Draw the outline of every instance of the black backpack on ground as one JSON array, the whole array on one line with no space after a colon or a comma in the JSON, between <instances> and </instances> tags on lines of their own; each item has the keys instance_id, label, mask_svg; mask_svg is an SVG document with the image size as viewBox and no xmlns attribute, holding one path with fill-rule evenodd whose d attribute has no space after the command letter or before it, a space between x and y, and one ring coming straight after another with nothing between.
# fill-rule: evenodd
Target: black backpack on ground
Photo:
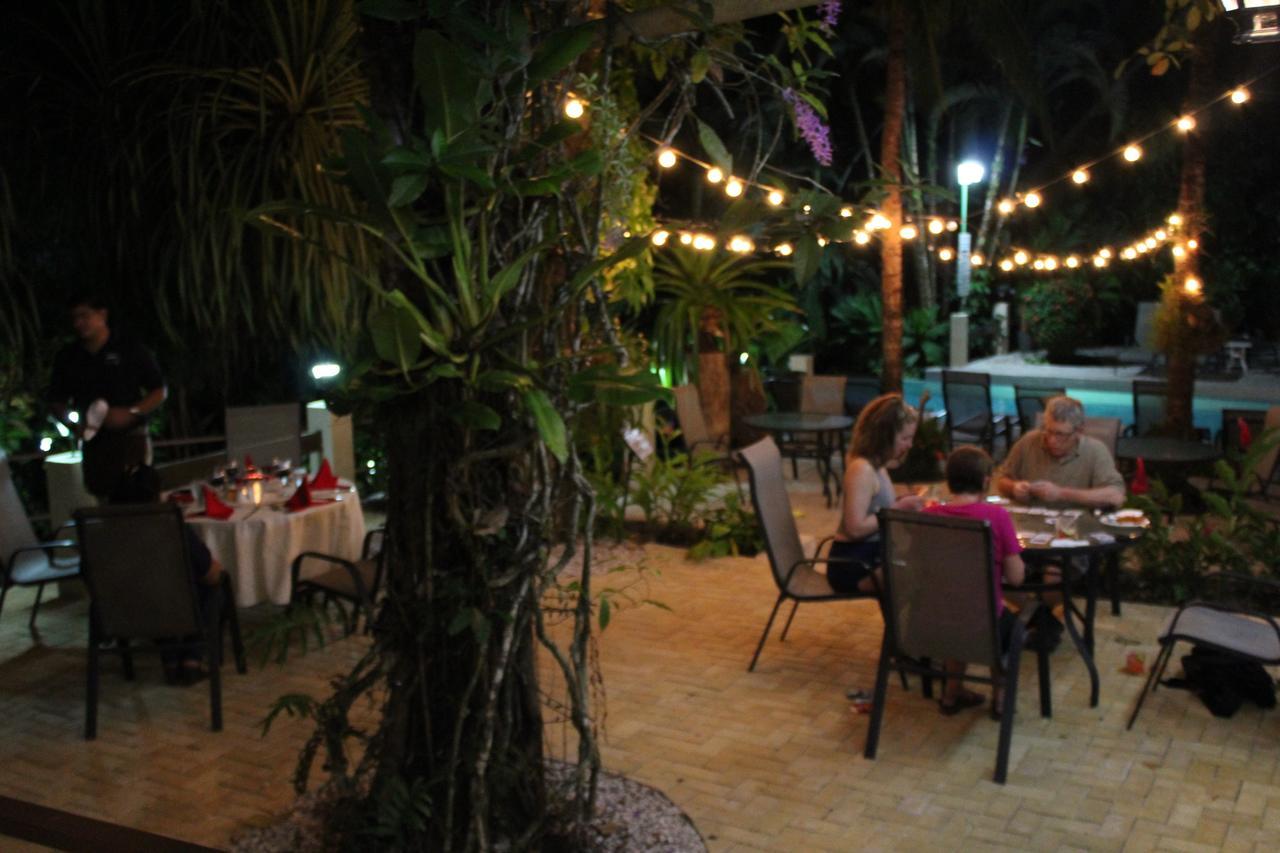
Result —
<instances>
[{"instance_id":1,"label":"black backpack on ground","mask_svg":"<svg viewBox=\"0 0 1280 853\"><path fill-rule=\"evenodd\" d=\"M1163 683L1168 686L1188 689L1197 694L1215 716L1231 717L1247 699L1262 708L1268 709L1276 707L1275 683L1260 663L1196 644L1190 653L1182 658L1183 678L1168 679Z\"/></svg>"}]
</instances>

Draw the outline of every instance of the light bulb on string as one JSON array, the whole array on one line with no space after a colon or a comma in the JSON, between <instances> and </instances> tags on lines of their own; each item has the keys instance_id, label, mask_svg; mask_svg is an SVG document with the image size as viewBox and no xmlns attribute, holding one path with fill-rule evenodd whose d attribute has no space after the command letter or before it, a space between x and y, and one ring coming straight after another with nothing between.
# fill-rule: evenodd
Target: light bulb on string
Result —
<instances>
[{"instance_id":1,"label":"light bulb on string","mask_svg":"<svg viewBox=\"0 0 1280 853\"><path fill-rule=\"evenodd\" d=\"M1110 260L1113 256L1113 251L1108 247L1104 247L1098 251L1097 255L1105 260Z\"/></svg>"},{"instance_id":2,"label":"light bulb on string","mask_svg":"<svg viewBox=\"0 0 1280 853\"><path fill-rule=\"evenodd\" d=\"M731 251L744 254L754 251L754 243L748 237L741 235L736 235L729 240L728 249Z\"/></svg>"},{"instance_id":3,"label":"light bulb on string","mask_svg":"<svg viewBox=\"0 0 1280 853\"><path fill-rule=\"evenodd\" d=\"M736 178L730 178L725 187L725 194L732 198L737 198L742 194L744 187L742 182Z\"/></svg>"},{"instance_id":4,"label":"light bulb on string","mask_svg":"<svg viewBox=\"0 0 1280 853\"><path fill-rule=\"evenodd\" d=\"M689 246L693 243L693 235L687 232L682 232L679 236L679 240L682 245Z\"/></svg>"},{"instance_id":5,"label":"light bulb on string","mask_svg":"<svg viewBox=\"0 0 1280 853\"><path fill-rule=\"evenodd\" d=\"M1088 182L1090 179L1090 174L1086 169L1080 168L1074 171L1071 176L1072 181L1077 185L1081 185Z\"/></svg>"},{"instance_id":6,"label":"light bulb on string","mask_svg":"<svg viewBox=\"0 0 1280 853\"><path fill-rule=\"evenodd\" d=\"M942 220L936 219L931 219L928 224L928 231L932 234L937 235L942 233L945 229L945 225Z\"/></svg>"},{"instance_id":7,"label":"light bulb on string","mask_svg":"<svg viewBox=\"0 0 1280 853\"><path fill-rule=\"evenodd\" d=\"M776 190L771 190L768 194L767 199L770 205L775 206L780 206L785 200L784 194L780 191Z\"/></svg>"},{"instance_id":8,"label":"light bulb on string","mask_svg":"<svg viewBox=\"0 0 1280 853\"><path fill-rule=\"evenodd\" d=\"M1177 259L1181 259L1186 256L1187 252L1185 248L1182 244L1174 244L1171 249L1172 256Z\"/></svg>"},{"instance_id":9,"label":"light bulb on string","mask_svg":"<svg viewBox=\"0 0 1280 853\"><path fill-rule=\"evenodd\" d=\"M1123 149L1122 155L1125 160L1129 162L1135 162L1141 158L1143 153L1141 147L1136 144L1130 144Z\"/></svg>"},{"instance_id":10,"label":"light bulb on string","mask_svg":"<svg viewBox=\"0 0 1280 853\"><path fill-rule=\"evenodd\" d=\"M793 252L793 247L788 243L784 242L776 246L774 250L777 255L784 257L790 256Z\"/></svg>"},{"instance_id":11,"label":"light bulb on string","mask_svg":"<svg viewBox=\"0 0 1280 853\"><path fill-rule=\"evenodd\" d=\"M706 171L706 178L709 183L715 184L721 182L724 177L723 171L717 167L712 167Z\"/></svg>"},{"instance_id":12,"label":"light bulb on string","mask_svg":"<svg viewBox=\"0 0 1280 853\"><path fill-rule=\"evenodd\" d=\"M1121 252L1121 257L1126 260L1132 260L1136 258L1138 253L1133 247L1128 247Z\"/></svg>"},{"instance_id":13,"label":"light bulb on string","mask_svg":"<svg viewBox=\"0 0 1280 853\"><path fill-rule=\"evenodd\" d=\"M1041 205L1042 199L1039 193L1034 191L1030 191L1023 198L1023 203L1026 207L1034 209Z\"/></svg>"},{"instance_id":14,"label":"light bulb on string","mask_svg":"<svg viewBox=\"0 0 1280 853\"><path fill-rule=\"evenodd\" d=\"M985 263L985 258L979 253L975 253L969 257L971 266L980 267Z\"/></svg>"},{"instance_id":15,"label":"light bulb on string","mask_svg":"<svg viewBox=\"0 0 1280 853\"><path fill-rule=\"evenodd\" d=\"M856 244L861 245L866 245L871 240L870 236L866 231L860 230L853 231L853 239Z\"/></svg>"},{"instance_id":16,"label":"light bulb on string","mask_svg":"<svg viewBox=\"0 0 1280 853\"><path fill-rule=\"evenodd\" d=\"M1015 263L1020 266L1025 265L1029 259L1027 253L1022 250L1017 250L1013 257Z\"/></svg>"},{"instance_id":17,"label":"light bulb on string","mask_svg":"<svg viewBox=\"0 0 1280 853\"><path fill-rule=\"evenodd\" d=\"M715 248L716 242L713 238L705 234L697 234L693 240L693 248L702 251L709 251Z\"/></svg>"},{"instance_id":18,"label":"light bulb on string","mask_svg":"<svg viewBox=\"0 0 1280 853\"><path fill-rule=\"evenodd\" d=\"M1047 271L1055 271L1059 265L1059 262L1057 258L1052 256L1045 259L1044 266Z\"/></svg>"},{"instance_id":19,"label":"light bulb on string","mask_svg":"<svg viewBox=\"0 0 1280 853\"><path fill-rule=\"evenodd\" d=\"M940 261L947 262L951 261L954 256L953 250L948 247L943 247L938 250L938 257Z\"/></svg>"},{"instance_id":20,"label":"light bulb on string","mask_svg":"<svg viewBox=\"0 0 1280 853\"><path fill-rule=\"evenodd\" d=\"M871 218L867 226L868 230L882 230L890 228L892 224L888 218L881 213L877 212Z\"/></svg>"},{"instance_id":21,"label":"light bulb on string","mask_svg":"<svg viewBox=\"0 0 1280 853\"><path fill-rule=\"evenodd\" d=\"M1108 258L1098 255L1093 257L1092 262L1096 268L1104 268L1108 263Z\"/></svg>"},{"instance_id":22,"label":"light bulb on string","mask_svg":"<svg viewBox=\"0 0 1280 853\"><path fill-rule=\"evenodd\" d=\"M651 236L651 241L654 246L660 247L664 245L668 242L671 232L661 229L654 232Z\"/></svg>"},{"instance_id":23,"label":"light bulb on string","mask_svg":"<svg viewBox=\"0 0 1280 853\"><path fill-rule=\"evenodd\" d=\"M853 215L853 210L850 206L845 206L840 209L839 214L841 218L851 218Z\"/></svg>"},{"instance_id":24,"label":"light bulb on string","mask_svg":"<svg viewBox=\"0 0 1280 853\"><path fill-rule=\"evenodd\" d=\"M1157 240L1153 237L1147 237L1143 242L1143 244L1147 250L1154 249L1158 244Z\"/></svg>"},{"instance_id":25,"label":"light bulb on string","mask_svg":"<svg viewBox=\"0 0 1280 853\"><path fill-rule=\"evenodd\" d=\"M997 210L1000 215L1010 215L1015 210L1016 204L1012 199L1006 198L1000 200L997 205Z\"/></svg>"},{"instance_id":26,"label":"light bulb on string","mask_svg":"<svg viewBox=\"0 0 1280 853\"><path fill-rule=\"evenodd\" d=\"M949 232L954 232L958 230L958 222L955 220L948 220L946 224L946 230Z\"/></svg>"},{"instance_id":27,"label":"light bulb on string","mask_svg":"<svg viewBox=\"0 0 1280 853\"><path fill-rule=\"evenodd\" d=\"M1074 255L1070 255L1065 260L1065 266L1071 269L1077 269L1080 265L1080 259Z\"/></svg>"},{"instance_id":28,"label":"light bulb on string","mask_svg":"<svg viewBox=\"0 0 1280 853\"><path fill-rule=\"evenodd\" d=\"M1198 247L1198 241L1193 238L1186 241L1186 248L1190 251L1195 251Z\"/></svg>"},{"instance_id":29,"label":"light bulb on string","mask_svg":"<svg viewBox=\"0 0 1280 853\"><path fill-rule=\"evenodd\" d=\"M817 236L817 243L819 247L825 247L829 244L829 240L823 236Z\"/></svg>"},{"instance_id":30,"label":"light bulb on string","mask_svg":"<svg viewBox=\"0 0 1280 853\"><path fill-rule=\"evenodd\" d=\"M1190 115L1183 115L1176 120L1175 125L1176 129L1181 132L1186 133L1192 130L1196 127L1196 119Z\"/></svg>"},{"instance_id":31,"label":"light bulb on string","mask_svg":"<svg viewBox=\"0 0 1280 853\"><path fill-rule=\"evenodd\" d=\"M669 148L665 148L659 151L657 158L657 162L659 166L665 169L669 169L675 166L677 162L677 156L674 150Z\"/></svg>"},{"instance_id":32,"label":"light bulb on string","mask_svg":"<svg viewBox=\"0 0 1280 853\"><path fill-rule=\"evenodd\" d=\"M1240 86L1230 92L1230 98L1231 102L1237 105L1243 104L1249 100L1251 96L1247 88Z\"/></svg>"},{"instance_id":33,"label":"light bulb on string","mask_svg":"<svg viewBox=\"0 0 1280 853\"><path fill-rule=\"evenodd\" d=\"M1045 263L1044 259L1038 258L1032 262L1033 269L1039 270L1045 270Z\"/></svg>"},{"instance_id":34,"label":"light bulb on string","mask_svg":"<svg viewBox=\"0 0 1280 853\"><path fill-rule=\"evenodd\" d=\"M918 230L915 225L908 223L903 226L899 231L900 237L904 240L911 240L918 236Z\"/></svg>"},{"instance_id":35,"label":"light bulb on string","mask_svg":"<svg viewBox=\"0 0 1280 853\"><path fill-rule=\"evenodd\" d=\"M1000 269L1005 272L1009 272L1013 270L1015 265L1013 261L1008 258L1004 258L999 265Z\"/></svg>"},{"instance_id":36,"label":"light bulb on string","mask_svg":"<svg viewBox=\"0 0 1280 853\"><path fill-rule=\"evenodd\" d=\"M1190 296L1199 296L1202 292L1202 284L1199 279L1189 275L1184 281L1183 288L1186 294Z\"/></svg>"},{"instance_id":37,"label":"light bulb on string","mask_svg":"<svg viewBox=\"0 0 1280 853\"><path fill-rule=\"evenodd\" d=\"M565 116L573 120L577 120L583 117L586 109L586 102L571 93L570 92L564 104L563 109Z\"/></svg>"},{"instance_id":38,"label":"light bulb on string","mask_svg":"<svg viewBox=\"0 0 1280 853\"><path fill-rule=\"evenodd\" d=\"M1182 225L1183 221L1183 217L1179 213L1175 213L1168 216L1166 221L1170 226L1177 227Z\"/></svg>"},{"instance_id":39,"label":"light bulb on string","mask_svg":"<svg viewBox=\"0 0 1280 853\"><path fill-rule=\"evenodd\" d=\"M1154 232L1154 238L1158 241L1163 241L1167 239L1168 233L1163 229L1159 229Z\"/></svg>"}]
</instances>

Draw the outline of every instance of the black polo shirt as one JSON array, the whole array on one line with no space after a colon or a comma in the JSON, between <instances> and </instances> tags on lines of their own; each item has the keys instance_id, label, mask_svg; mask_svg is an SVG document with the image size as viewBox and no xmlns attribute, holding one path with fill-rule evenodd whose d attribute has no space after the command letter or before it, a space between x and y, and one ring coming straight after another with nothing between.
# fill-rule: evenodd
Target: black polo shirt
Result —
<instances>
[{"instance_id":1,"label":"black polo shirt","mask_svg":"<svg viewBox=\"0 0 1280 853\"><path fill-rule=\"evenodd\" d=\"M111 406L134 406L148 393L164 385L164 380L155 358L147 349L136 342L112 333L103 347L95 353L90 353L78 342L70 344L58 353L54 362L48 397L51 402L64 403L70 399L74 408L82 412L96 399L104 399Z\"/></svg>"}]
</instances>

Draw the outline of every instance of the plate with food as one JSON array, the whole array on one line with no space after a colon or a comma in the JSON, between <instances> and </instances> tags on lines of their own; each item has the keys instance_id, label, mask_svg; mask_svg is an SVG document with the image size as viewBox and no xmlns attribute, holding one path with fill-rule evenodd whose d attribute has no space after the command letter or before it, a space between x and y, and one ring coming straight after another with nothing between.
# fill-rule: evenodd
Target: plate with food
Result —
<instances>
[{"instance_id":1,"label":"plate with food","mask_svg":"<svg viewBox=\"0 0 1280 853\"><path fill-rule=\"evenodd\" d=\"M1104 525L1121 528L1144 529L1150 526L1150 521L1142 510L1136 509L1122 509L1100 516L1099 521Z\"/></svg>"}]
</instances>

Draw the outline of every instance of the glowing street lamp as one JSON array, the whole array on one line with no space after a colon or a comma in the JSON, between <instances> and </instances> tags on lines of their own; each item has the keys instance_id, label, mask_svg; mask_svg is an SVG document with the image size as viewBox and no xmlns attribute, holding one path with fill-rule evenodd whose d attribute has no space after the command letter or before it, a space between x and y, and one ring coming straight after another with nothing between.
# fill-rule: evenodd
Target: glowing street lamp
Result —
<instances>
[{"instance_id":1,"label":"glowing street lamp","mask_svg":"<svg viewBox=\"0 0 1280 853\"><path fill-rule=\"evenodd\" d=\"M971 237L967 227L968 193L970 185L981 183L985 176L985 170L980 162L973 160L966 160L959 163L956 168L956 176L960 189L960 203L959 232L957 242L958 255L956 284L958 296L963 299L969 294Z\"/></svg>"}]
</instances>

